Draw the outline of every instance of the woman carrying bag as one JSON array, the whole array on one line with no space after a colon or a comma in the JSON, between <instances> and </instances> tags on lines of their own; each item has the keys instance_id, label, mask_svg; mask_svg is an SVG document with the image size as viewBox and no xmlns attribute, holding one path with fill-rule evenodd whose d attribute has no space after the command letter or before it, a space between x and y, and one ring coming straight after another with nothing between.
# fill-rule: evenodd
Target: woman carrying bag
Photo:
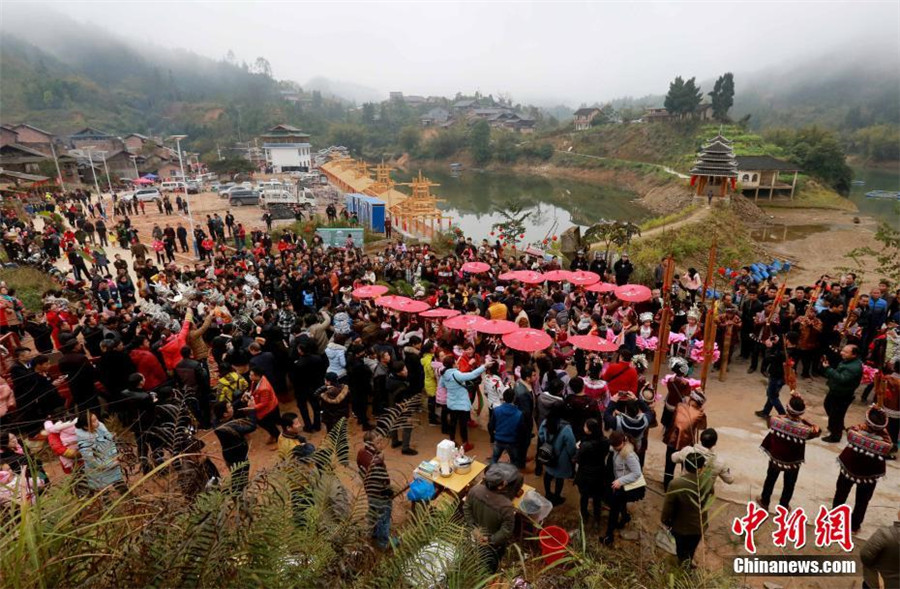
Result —
<instances>
[{"instance_id":1,"label":"woman carrying bag","mask_svg":"<svg viewBox=\"0 0 900 589\"><path fill-rule=\"evenodd\" d=\"M643 476L638 456L631 444L623 433L615 431L609 437L610 445L614 451L612 458L614 480L607 500L610 510L606 534L602 541L606 545L612 545L614 541L614 530L624 527L632 518L627 512L627 504L644 498L646 490L646 482Z\"/></svg>"},{"instance_id":2,"label":"woman carrying bag","mask_svg":"<svg viewBox=\"0 0 900 589\"><path fill-rule=\"evenodd\" d=\"M552 410L549 415L540 426L538 436L538 451L536 459L545 469L543 478L545 493L548 500L555 506L561 505L565 500L561 493L565 479L574 477L574 462L576 450L576 441L571 425L561 419L562 406ZM551 484L555 480L555 492L551 494Z\"/></svg>"}]
</instances>

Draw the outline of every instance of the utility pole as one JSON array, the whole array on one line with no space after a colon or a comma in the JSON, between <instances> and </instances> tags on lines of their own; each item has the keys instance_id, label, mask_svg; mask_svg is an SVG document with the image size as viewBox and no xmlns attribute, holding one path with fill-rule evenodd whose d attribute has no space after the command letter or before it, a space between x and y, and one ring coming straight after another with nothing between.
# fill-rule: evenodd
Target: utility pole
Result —
<instances>
[{"instance_id":1,"label":"utility pole","mask_svg":"<svg viewBox=\"0 0 900 589\"><path fill-rule=\"evenodd\" d=\"M95 186L98 195L98 199L102 199L102 194L99 188L99 184L98 183L95 169L93 165L92 156L92 151L93 147L82 148L88 153L89 160L89 164L91 168L93 176Z\"/></svg>"},{"instance_id":2,"label":"utility pole","mask_svg":"<svg viewBox=\"0 0 900 589\"><path fill-rule=\"evenodd\" d=\"M137 180L140 176L137 165L136 160L137 156L131 154L130 158L132 161L134 166L135 172L135 180Z\"/></svg>"},{"instance_id":3,"label":"utility pole","mask_svg":"<svg viewBox=\"0 0 900 589\"><path fill-rule=\"evenodd\" d=\"M112 189L110 176L106 159L108 152L104 151L103 150L102 155L105 171L108 183L108 188L110 193L112 193Z\"/></svg>"},{"instance_id":4,"label":"utility pole","mask_svg":"<svg viewBox=\"0 0 900 589\"><path fill-rule=\"evenodd\" d=\"M192 214L193 210L193 204L188 201L188 195L186 187L186 179L184 170L182 152L180 144L180 140L187 138L187 135L173 135L171 138L176 140L177 147L182 177L182 181L185 186L184 195L184 199L188 206L188 214L191 231L195 245L195 252L199 257L199 249L202 245L197 242Z\"/></svg>"},{"instance_id":5,"label":"utility pole","mask_svg":"<svg viewBox=\"0 0 900 589\"><path fill-rule=\"evenodd\" d=\"M58 176L58 182L63 191L65 191L65 187L59 165L57 157L55 150L55 147L52 140L50 141L51 150L55 165Z\"/></svg>"}]
</instances>

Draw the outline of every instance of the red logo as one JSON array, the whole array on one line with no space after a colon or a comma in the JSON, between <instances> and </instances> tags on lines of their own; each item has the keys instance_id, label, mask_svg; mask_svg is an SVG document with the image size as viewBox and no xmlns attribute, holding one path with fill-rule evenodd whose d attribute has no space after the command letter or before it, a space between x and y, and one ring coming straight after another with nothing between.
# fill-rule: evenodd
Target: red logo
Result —
<instances>
[{"instance_id":1,"label":"red logo","mask_svg":"<svg viewBox=\"0 0 900 589\"><path fill-rule=\"evenodd\" d=\"M732 525L732 532L737 535L745 535L744 545L746 551L752 554L756 554L756 547L754 537L754 533L768 517L767 511L759 507L753 502L749 502L747 506L747 515L741 518L735 518Z\"/></svg>"},{"instance_id":2,"label":"red logo","mask_svg":"<svg viewBox=\"0 0 900 589\"><path fill-rule=\"evenodd\" d=\"M792 543L796 549L802 548L806 543L806 527L807 517L802 507L790 512L784 507L779 504L776 508L777 512L773 520L776 526L776 530L772 533L773 543L776 547L785 547L789 541Z\"/></svg>"},{"instance_id":3,"label":"red logo","mask_svg":"<svg viewBox=\"0 0 900 589\"><path fill-rule=\"evenodd\" d=\"M815 520L815 541L817 547L826 547L836 543L846 552L851 552L854 546L851 535L851 509L849 505L844 504L829 510L825 506L820 506L818 514Z\"/></svg>"}]
</instances>

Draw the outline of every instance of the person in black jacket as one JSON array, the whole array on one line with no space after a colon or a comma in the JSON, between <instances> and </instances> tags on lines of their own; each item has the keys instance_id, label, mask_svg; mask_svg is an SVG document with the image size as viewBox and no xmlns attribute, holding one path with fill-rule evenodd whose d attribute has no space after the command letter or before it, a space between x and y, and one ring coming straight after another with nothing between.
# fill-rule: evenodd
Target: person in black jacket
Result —
<instances>
[{"instance_id":1,"label":"person in black jacket","mask_svg":"<svg viewBox=\"0 0 900 589\"><path fill-rule=\"evenodd\" d=\"M33 338L35 348L39 353L48 354L52 353L54 348L52 338L52 328L48 323L45 315L29 314L24 325L25 331Z\"/></svg>"},{"instance_id":2,"label":"person in black jacket","mask_svg":"<svg viewBox=\"0 0 900 589\"><path fill-rule=\"evenodd\" d=\"M119 399L122 391L128 386L128 377L137 371L136 367L127 352L124 351L124 345L121 339L117 337L107 338L101 342L101 356L97 366L100 373L100 379L105 388L107 402L113 403ZM114 405L111 412L115 413L117 409Z\"/></svg>"},{"instance_id":3,"label":"person in black jacket","mask_svg":"<svg viewBox=\"0 0 900 589\"><path fill-rule=\"evenodd\" d=\"M387 396L389 408L398 408L400 404L412 399L416 396L411 392L406 365L401 361L396 361L391 364L390 374L385 378L385 389ZM391 435L392 440L391 447L396 448L402 446L402 454L413 456L418 454L417 450L410 447L412 431L412 426L411 422L413 411L412 407L407 407L400 414L400 425L392 428ZM402 429L402 442L397 431Z\"/></svg>"},{"instance_id":4,"label":"person in black jacket","mask_svg":"<svg viewBox=\"0 0 900 589\"><path fill-rule=\"evenodd\" d=\"M59 363L59 369L67 378L72 397L78 411L88 410L99 415L100 411L99 397L95 383L100 379L100 375L84 353L82 346L76 339L72 338L62 342L61 348L63 355Z\"/></svg>"},{"instance_id":5,"label":"person in black jacket","mask_svg":"<svg viewBox=\"0 0 900 589\"><path fill-rule=\"evenodd\" d=\"M583 428L584 435L579 445L575 458L576 472L574 481L579 490L581 517L585 522L589 520L588 503L593 499L594 517L595 523L599 524L603 497L609 486L610 474L608 465L609 451L609 442L605 437L599 420L590 418L585 421Z\"/></svg>"},{"instance_id":6,"label":"person in black jacket","mask_svg":"<svg viewBox=\"0 0 900 589\"><path fill-rule=\"evenodd\" d=\"M315 342L310 337L302 336L297 341L296 347L298 358L293 364L290 376L299 413L304 424L303 428L304 432L312 432L321 430L321 411L319 399L315 392L323 386L328 363L317 351ZM309 408L312 408L312 419L309 414Z\"/></svg>"},{"instance_id":7,"label":"person in black jacket","mask_svg":"<svg viewBox=\"0 0 900 589\"><path fill-rule=\"evenodd\" d=\"M128 427L134 435L141 463L142 472L149 473L153 466L153 461L150 455L151 445L148 433L155 423L155 408L156 398L155 394L143 390L145 379L140 373L133 373L128 380L128 386L121 393L121 405L118 411L122 423Z\"/></svg>"},{"instance_id":8,"label":"person in black jacket","mask_svg":"<svg viewBox=\"0 0 900 589\"><path fill-rule=\"evenodd\" d=\"M365 347L361 344L354 344L346 352L347 375L346 380L349 388L353 413L364 431L369 431L373 428L368 419L367 411L369 399L373 393L372 380L372 372L364 361Z\"/></svg>"},{"instance_id":9,"label":"person in black jacket","mask_svg":"<svg viewBox=\"0 0 900 589\"><path fill-rule=\"evenodd\" d=\"M403 361L407 369L409 386L409 397L413 397L422 394L424 390L425 378L425 372L421 362L422 339L414 334L409 339L407 344L404 348L403 355Z\"/></svg>"},{"instance_id":10,"label":"person in black jacket","mask_svg":"<svg viewBox=\"0 0 900 589\"><path fill-rule=\"evenodd\" d=\"M40 432L43 426L43 420L62 404L62 400L55 386L61 384L65 377L58 378L54 382L47 376L50 366L49 357L45 355L38 355L31 362L31 368L26 368L22 372L20 361L15 365L12 380L16 409L9 417L8 421L13 423L14 429L23 436L31 436ZM28 348L19 348L17 354L20 358L26 353L19 351ZM8 418L4 417L3 422L7 422Z\"/></svg>"},{"instance_id":11,"label":"person in black jacket","mask_svg":"<svg viewBox=\"0 0 900 589\"><path fill-rule=\"evenodd\" d=\"M772 409L776 409L776 415L785 415L785 409L779 398L779 394L786 381L784 366L789 356L794 363L797 359L796 348L799 338L799 334L795 332L789 332L784 337L784 343L781 342L779 336L774 335L762 343L765 347L765 355L768 362L768 382L766 392L766 401L762 410L754 412L757 416L767 419Z\"/></svg>"},{"instance_id":12,"label":"person in black jacket","mask_svg":"<svg viewBox=\"0 0 900 589\"><path fill-rule=\"evenodd\" d=\"M224 401L217 402L213 407L213 417L218 425L214 431L220 443L224 461L232 473L231 486L236 493L241 493L246 487L249 481L249 445L245 437L257 429L257 422L254 402L251 396L246 405L241 410L247 417L235 418L236 412L231 403Z\"/></svg>"},{"instance_id":13,"label":"person in black jacket","mask_svg":"<svg viewBox=\"0 0 900 589\"><path fill-rule=\"evenodd\" d=\"M181 359L174 369L176 378L186 396L186 402L198 421L201 429L208 429L211 424L211 418L210 411L212 399L210 384L210 375L205 365L193 358L192 348L188 345L181 348Z\"/></svg>"}]
</instances>

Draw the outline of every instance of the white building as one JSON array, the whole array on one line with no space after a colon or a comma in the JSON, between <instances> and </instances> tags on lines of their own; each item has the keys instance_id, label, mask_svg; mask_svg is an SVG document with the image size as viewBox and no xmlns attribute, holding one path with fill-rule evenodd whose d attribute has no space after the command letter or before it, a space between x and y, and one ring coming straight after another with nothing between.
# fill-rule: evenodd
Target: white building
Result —
<instances>
[{"instance_id":1,"label":"white building","mask_svg":"<svg viewBox=\"0 0 900 589\"><path fill-rule=\"evenodd\" d=\"M282 124L274 127L266 134L260 137L265 154L267 166L275 173L295 171L308 172L311 167L311 146L309 140L310 136L298 129L289 125Z\"/></svg>"}]
</instances>

